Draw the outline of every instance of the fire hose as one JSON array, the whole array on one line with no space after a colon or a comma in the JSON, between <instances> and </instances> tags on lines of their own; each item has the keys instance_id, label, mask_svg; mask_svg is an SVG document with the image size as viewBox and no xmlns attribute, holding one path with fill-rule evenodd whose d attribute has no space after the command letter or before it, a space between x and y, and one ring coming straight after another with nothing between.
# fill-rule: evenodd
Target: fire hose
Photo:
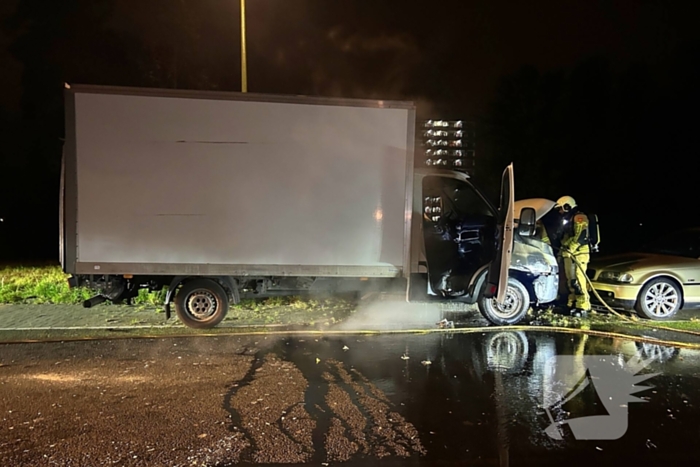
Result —
<instances>
[{"instance_id":1,"label":"fire hose","mask_svg":"<svg viewBox=\"0 0 700 467\"><path fill-rule=\"evenodd\" d=\"M454 334L471 334L491 332L534 332L572 334L581 334L597 337L622 339L673 347L700 350L700 343L693 343L626 334L618 332L551 326L514 325L500 326L476 326L460 328L407 329L389 330L284 330L272 331L262 325L256 331L231 331L223 327L221 332L201 332L179 333L175 335L151 334L108 336L84 336L0 341L0 345L15 344L57 343L106 340L137 339L145 339L149 340L171 338L221 337L272 336L288 337L295 336L327 336L370 335L429 334L437 333Z\"/></svg>"}]
</instances>

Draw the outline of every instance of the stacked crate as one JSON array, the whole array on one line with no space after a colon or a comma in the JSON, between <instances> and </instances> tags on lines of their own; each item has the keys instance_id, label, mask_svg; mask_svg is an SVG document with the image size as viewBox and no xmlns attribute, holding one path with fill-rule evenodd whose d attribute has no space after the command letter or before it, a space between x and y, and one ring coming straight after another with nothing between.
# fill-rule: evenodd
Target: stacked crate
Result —
<instances>
[{"instance_id":1,"label":"stacked crate","mask_svg":"<svg viewBox=\"0 0 700 467\"><path fill-rule=\"evenodd\" d=\"M449 169L467 173L467 174L474 177L475 161L475 130L474 125L463 121L426 120L419 129L419 140L417 145L416 167L431 167Z\"/></svg>"}]
</instances>

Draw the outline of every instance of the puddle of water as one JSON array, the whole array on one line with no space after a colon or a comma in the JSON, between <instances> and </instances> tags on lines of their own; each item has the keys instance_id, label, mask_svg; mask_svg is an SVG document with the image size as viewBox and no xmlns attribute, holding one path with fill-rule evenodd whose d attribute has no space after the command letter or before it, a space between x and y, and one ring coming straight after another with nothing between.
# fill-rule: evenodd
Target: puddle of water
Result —
<instances>
[{"instance_id":1,"label":"puddle of water","mask_svg":"<svg viewBox=\"0 0 700 467\"><path fill-rule=\"evenodd\" d=\"M113 361L135 366L150 360L186 361L188 368L211 363L222 376L210 380L212 395L205 404L215 406L211 416L228 415L217 422L225 424L227 437L214 446L216 457L230 463L295 461L318 465L342 462L346 465L462 465L466 464L513 465L586 465L631 462L635 465L697 464L700 390L700 352L636 343L630 340L543 332L485 332L473 334L450 333L383 335L302 336L278 339L274 336L189 338L154 342L72 343L60 348L63 356L80 354L83 348L88 360L98 355L100 367L110 368ZM648 402L630 401L632 379L618 378L607 369L628 364L636 354L649 365L638 374L659 373L640 385L654 387L634 394ZM57 368L36 373L32 385L76 386L89 375ZM595 420L600 434L622 426L620 439L574 439L576 420ZM545 396L562 395L577 387L583 388L567 402L547 411ZM565 381L558 372L559 361L568 362L575 372ZM567 419L560 439L551 438L551 424ZM108 380L135 383L142 381L138 375L122 374ZM51 362L60 357L49 351L41 358ZM434 324L432 314L419 318ZM227 365L239 368L235 378ZM141 394L139 386L133 384L134 395ZM625 391L613 391L619 382Z\"/></svg>"},{"instance_id":2,"label":"puddle of water","mask_svg":"<svg viewBox=\"0 0 700 467\"><path fill-rule=\"evenodd\" d=\"M698 361L700 352L645 345L626 340L541 333L509 332L487 332L480 334L450 334L332 337L315 341L292 339L284 341L284 358L307 368L314 357L322 361L313 375L305 373L311 384L306 403L323 404L324 392L314 394L313 388L323 384L316 377L327 360L341 361L358 382L363 377L385 395L393 408L415 427L428 454L422 459L426 462L477 462L491 460L506 465L580 464L610 460L631 461L638 465L653 465L671 460L681 461L700 452L695 446L699 415L696 404L700 399L699 371L693 363ZM545 410L545 395L563 381L553 375L553 364L562 361L584 362L579 376L586 376L586 365L590 367L588 383L574 398L558 409ZM625 397L637 390L636 396L648 399L646 403L624 400L609 402L610 387L630 382L611 375L597 360L597 355L605 356L604 365L625 365L637 354L649 365L640 374L660 373L638 385L655 387L648 389L628 387L621 391ZM601 435L613 436L615 425L622 436L618 439L575 439L573 429L582 417L597 417L594 423ZM552 422L565 420L562 439L552 439ZM575 389L577 377L563 382Z\"/></svg>"}]
</instances>

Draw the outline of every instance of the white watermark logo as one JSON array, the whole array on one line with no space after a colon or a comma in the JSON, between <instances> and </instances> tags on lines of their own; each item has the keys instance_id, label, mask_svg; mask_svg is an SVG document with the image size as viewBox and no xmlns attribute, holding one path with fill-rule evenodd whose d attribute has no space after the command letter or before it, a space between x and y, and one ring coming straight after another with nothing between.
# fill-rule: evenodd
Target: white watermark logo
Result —
<instances>
[{"instance_id":1,"label":"white watermark logo","mask_svg":"<svg viewBox=\"0 0 700 467\"><path fill-rule=\"evenodd\" d=\"M562 440L567 426L575 440L617 440L626 433L628 426L628 402L647 402L632 395L654 387L636 385L659 374L637 374L652 362L654 358L644 360L637 354L628 361L610 355L556 356L549 360L544 383L543 406L551 423L545 431L550 438ZM575 412L581 412L583 408L587 409L596 408L598 413L594 415L569 417Z\"/></svg>"}]
</instances>

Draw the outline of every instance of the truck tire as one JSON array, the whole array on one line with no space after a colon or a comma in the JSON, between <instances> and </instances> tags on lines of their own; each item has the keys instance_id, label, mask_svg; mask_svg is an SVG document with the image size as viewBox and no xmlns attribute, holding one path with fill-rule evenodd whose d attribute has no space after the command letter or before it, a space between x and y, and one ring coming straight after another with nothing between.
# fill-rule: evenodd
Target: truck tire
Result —
<instances>
[{"instance_id":1,"label":"truck tire","mask_svg":"<svg viewBox=\"0 0 700 467\"><path fill-rule=\"evenodd\" d=\"M228 296L222 286L210 279L196 279L184 284L178 291L174 301L176 312L179 318L187 327L199 329L213 328L223 320L228 312L229 304Z\"/></svg>"},{"instance_id":2,"label":"truck tire","mask_svg":"<svg viewBox=\"0 0 700 467\"><path fill-rule=\"evenodd\" d=\"M505 306L502 307L498 305L495 299L488 299L483 296L483 289L480 295L478 302L478 307L481 313L490 323L501 326L508 325L513 325L518 323L525 318L530 306L530 299L528 291L524 285L518 280L513 278L508 278L508 288L506 293Z\"/></svg>"}]
</instances>

